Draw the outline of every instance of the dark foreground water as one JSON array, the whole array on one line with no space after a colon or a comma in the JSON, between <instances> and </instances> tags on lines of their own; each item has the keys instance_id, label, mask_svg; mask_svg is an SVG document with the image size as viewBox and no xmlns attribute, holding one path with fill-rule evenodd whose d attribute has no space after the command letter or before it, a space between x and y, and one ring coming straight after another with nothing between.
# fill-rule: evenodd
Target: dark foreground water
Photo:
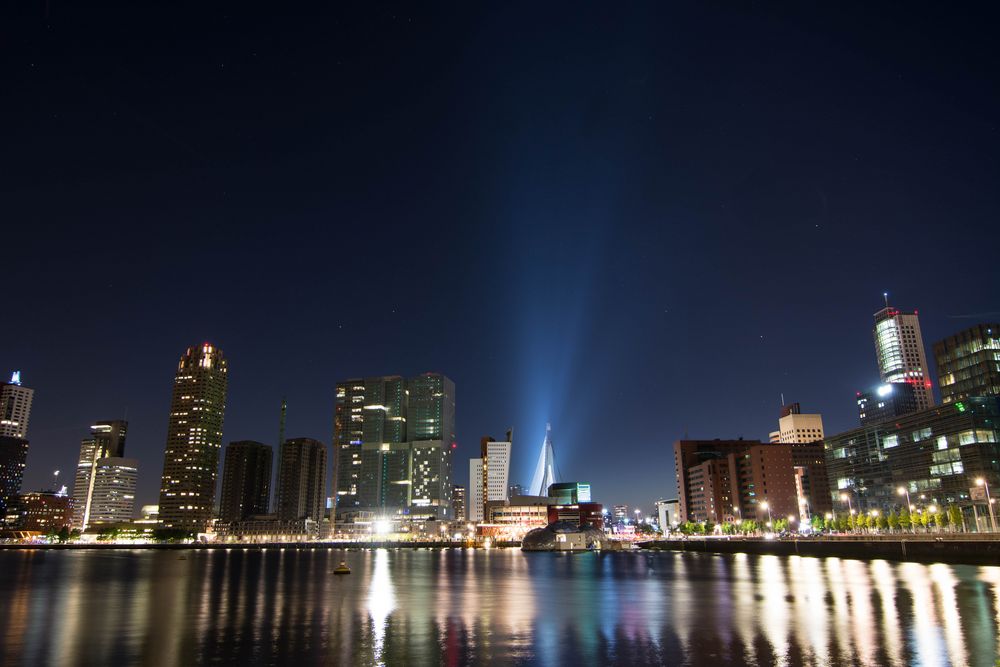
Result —
<instances>
[{"instance_id":1,"label":"dark foreground water","mask_svg":"<svg viewBox=\"0 0 1000 667\"><path fill-rule=\"evenodd\" d=\"M517 550L388 550L358 551L233 549L228 551L59 551L0 552L0 665L61 665L328 664L351 665L510 664L873 665L996 665L1000 616L1000 567L946 566L789 557L666 553L525 554ZM331 572L344 557L354 572L341 578Z\"/></svg>"}]
</instances>

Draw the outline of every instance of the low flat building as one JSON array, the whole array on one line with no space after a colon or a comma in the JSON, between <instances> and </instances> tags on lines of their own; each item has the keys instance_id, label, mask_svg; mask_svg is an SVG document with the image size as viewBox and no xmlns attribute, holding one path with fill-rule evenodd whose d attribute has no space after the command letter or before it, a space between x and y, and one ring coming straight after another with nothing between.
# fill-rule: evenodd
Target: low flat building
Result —
<instances>
[{"instance_id":1,"label":"low flat building","mask_svg":"<svg viewBox=\"0 0 1000 667\"><path fill-rule=\"evenodd\" d=\"M316 541L320 535L320 523L310 518L287 520L280 520L275 514L254 517L241 521L226 523L219 523L215 525L216 537L218 541L248 543L289 542L297 542Z\"/></svg>"}]
</instances>

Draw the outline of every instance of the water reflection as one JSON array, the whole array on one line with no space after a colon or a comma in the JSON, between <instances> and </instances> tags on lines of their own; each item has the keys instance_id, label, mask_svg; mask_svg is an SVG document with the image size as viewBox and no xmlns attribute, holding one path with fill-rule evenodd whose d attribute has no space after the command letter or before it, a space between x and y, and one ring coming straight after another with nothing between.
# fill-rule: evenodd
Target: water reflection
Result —
<instances>
[{"instance_id":1,"label":"water reflection","mask_svg":"<svg viewBox=\"0 0 1000 667\"><path fill-rule=\"evenodd\" d=\"M994 665L1000 644L1000 569L791 557L671 553L525 554L515 550L386 550L339 552L320 549L235 549L210 552L12 552L0 552L0 664L146 664L170 666L211 663L270 664L295 662L349 664L534 664L893 665ZM345 558L354 574L336 578L331 571Z\"/></svg>"}]
</instances>

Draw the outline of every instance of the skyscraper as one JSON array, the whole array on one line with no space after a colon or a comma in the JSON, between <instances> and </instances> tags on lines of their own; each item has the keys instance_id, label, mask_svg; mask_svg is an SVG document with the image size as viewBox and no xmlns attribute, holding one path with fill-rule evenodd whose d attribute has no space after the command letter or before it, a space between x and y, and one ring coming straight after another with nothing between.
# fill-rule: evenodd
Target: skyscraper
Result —
<instances>
[{"instance_id":1,"label":"skyscraper","mask_svg":"<svg viewBox=\"0 0 1000 667\"><path fill-rule=\"evenodd\" d=\"M91 436L81 441L80 453L74 479L73 500L74 498L73 519L74 527L84 530L92 523L91 516L99 461L110 457L123 458L128 426L127 421L121 420L109 420L95 422L90 428ZM101 489L114 490L113 477L102 481ZM131 495L134 499L135 485L123 491L124 495ZM126 470L119 479L127 483L128 472ZM121 508L121 498L115 498L114 507ZM104 463L104 469L109 468L109 463ZM105 504L110 500L106 499L101 502ZM115 489L115 496L121 495Z\"/></svg>"},{"instance_id":2,"label":"skyscraper","mask_svg":"<svg viewBox=\"0 0 1000 667\"><path fill-rule=\"evenodd\" d=\"M484 514L485 502L483 496L483 491L484 487L483 482L484 475L482 458L474 458L469 460L469 490L467 500L467 517L470 522L480 522L484 520Z\"/></svg>"},{"instance_id":3,"label":"skyscraper","mask_svg":"<svg viewBox=\"0 0 1000 667\"><path fill-rule=\"evenodd\" d=\"M13 371L10 382L0 384L0 436L19 438L25 438L27 433L33 396L33 389L21 385L20 371Z\"/></svg>"},{"instance_id":4,"label":"skyscraper","mask_svg":"<svg viewBox=\"0 0 1000 667\"><path fill-rule=\"evenodd\" d=\"M327 452L324 443L308 438L286 439L279 450L278 483L276 497L276 513L280 521L292 521L302 519L311 519L318 522L323 519L326 495L326 482Z\"/></svg>"},{"instance_id":5,"label":"skyscraper","mask_svg":"<svg viewBox=\"0 0 1000 667\"><path fill-rule=\"evenodd\" d=\"M198 531L205 530L212 518L227 391L227 362L220 349L206 343L188 349L180 360L175 378L172 397L159 505L159 518L164 527Z\"/></svg>"},{"instance_id":6,"label":"skyscraper","mask_svg":"<svg viewBox=\"0 0 1000 667\"><path fill-rule=\"evenodd\" d=\"M925 409L934 405L933 394L917 312L905 313L887 304L886 307L874 314L875 324L873 330L873 334L881 380L885 383L907 382L914 385L918 409Z\"/></svg>"},{"instance_id":7,"label":"skyscraper","mask_svg":"<svg viewBox=\"0 0 1000 667\"><path fill-rule=\"evenodd\" d=\"M455 520L464 520L467 518L466 513L466 487L462 485L453 485L452 490L452 506L453 516Z\"/></svg>"},{"instance_id":8,"label":"skyscraper","mask_svg":"<svg viewBox=\"0 0 1000 667\"><path fill-rule=\"evenodd\" d=\"M541 496L547 495L549 486L557 481L556 468L551 432L551 424L546 424L546 433L544 438L536 467L529 490L530 495Z\"/></svg>"},{"instance_id":9,"label":"skyscraper","mask_svg":"<svg viewBox=\"0 0 1000 667\"><path fill-rule=\"evenodd\" d=\"M224 522L242 521L253 515L268 514L271 486L273 451L272 447L263 443L252 441L233 441L226 446L225 454L219 518Z\"/></svg>"},{"instance_id":10,"label":"skyscraper","mask_svg":"<svg viewBox=\"0 0 1000 667\"><path fill-rule=\"evenodd\" d=\"M971 327L934 344L934 353L936 360L939 386L943 403L959 401L975 396L1000 396L1000 323L986 323Z\"/></svg>"},{"instance_id":11,"label":"skyscraper","mask_svg":"<svg viewBox=\"0 0 1000 667\"><path fill-rule=\"evenodd\" d=\"M89 520L89 524L114 523L130 521L133 515L137 480L138 460L121 457L105 457L97 460L94 475L94 481Z\"/></svg>"},{"instance_id":12,"label":"skyscraper","mask_svg":"<svg viewBox=\"0 0 1000 667\"><path fill-rule=\"evenodd\" d=\"M2 521L12 502L16 500L21 488L29 443L27 439L4 436L0 436L0 521Z\"/></svg>"},{"instance_id":13,"label":"skyscraper","mask_svg":"<svg viewBox=\"0 0 1000 667\"><path fill-rule=\"evenodd\" d=\"M451 500L452 460L455 438L455 416L454 385L447 377L433 372L406 380L398 376L389 376L347 380L337 384L336 398L334 446L335 489L338 510L357 508L397 511L410 507L428 508L428 512L443 516L448 516Z\"/></svg>"},{"instance_id":14,"label":"skyscraper","mask_svg":"<svg viewBox=\"0 0 1000 667\"><path fill-rule=\"evenodd\" d=\"M492 437L484 436L481 440L482 480L482 496L485 508L485 503L508 500L508 489L509 473L512 445L512 431L507 431L507 442L497 442ZM484 517L488 513L484 508Z\"/></svg>"}]
</instances>

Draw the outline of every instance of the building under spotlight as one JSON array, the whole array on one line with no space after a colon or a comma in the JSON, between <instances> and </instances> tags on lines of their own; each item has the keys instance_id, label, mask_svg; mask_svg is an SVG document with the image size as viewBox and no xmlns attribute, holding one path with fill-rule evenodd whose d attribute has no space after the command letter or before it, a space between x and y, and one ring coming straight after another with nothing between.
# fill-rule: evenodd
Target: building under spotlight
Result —
<instances>
[{"instance_id":1,"label":"building under spotlight","mask_svg":"<svg viewBox=\"0 0 1000 667\"><path fill-rule=\"evenodd\" d=\"M934 405L932 388L917 311L907 313L890 306L887 301L886 307L874 314L875 324L873 330L873 335L881 379L884 384L904 382L913 384L918 409L925 409Z\"/></svg>"},{"instance_id":2,"label":"building under spotlight","mask_svg":"<svg viewBox=\"0 0 1000 667\"><path fill-rule=\"evenodd\" d=\"M547 494L549 486L557 481L557 471L551 434L551 424L546 424L546 432L529 490L530 494L540 496Z\"/></svg>"}]
</instances>

